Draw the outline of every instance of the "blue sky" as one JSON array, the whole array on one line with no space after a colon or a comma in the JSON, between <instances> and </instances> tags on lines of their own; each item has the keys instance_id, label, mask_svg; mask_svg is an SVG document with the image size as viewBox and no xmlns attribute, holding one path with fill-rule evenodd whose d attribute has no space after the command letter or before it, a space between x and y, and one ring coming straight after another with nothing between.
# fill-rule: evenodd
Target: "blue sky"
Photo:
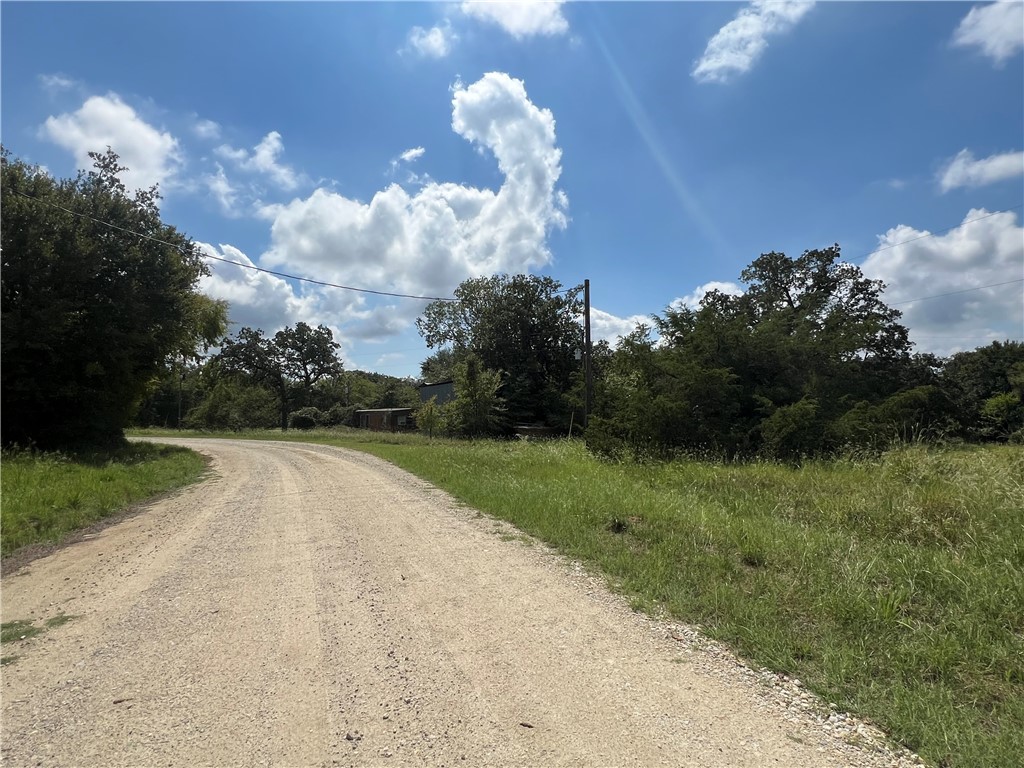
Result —
<instances>
[{"instance_id":1,"label":"blue sky","mask_svg":"<svg viewBox=\"0 0 1024 768\"><path fill-rule=\"evenodd\" d=\"M1024 4L1008 3L850 3L785 1L750 3L146 3L2 3L2 142L15 154L63 177L86 165L87 152L111 145L130 169L129 185L161 184L163 217L220 257L344 285L419 295L448 295L462 279L502 271L552 275L566 286L591 279L596 333L611 339L673 302L695 303L710 286L735 292L740 271L762 252L777 250L792 255L839 242L846 258L889 285L886 300L898 304L919 350L945 354L1024 334ZM272 331L300 320L333 328L348 367L414 376L427 351L412 324L424 304L301 284L213 261L203 290L230 301L232 321Z\"/></svg>"}]
</instances>

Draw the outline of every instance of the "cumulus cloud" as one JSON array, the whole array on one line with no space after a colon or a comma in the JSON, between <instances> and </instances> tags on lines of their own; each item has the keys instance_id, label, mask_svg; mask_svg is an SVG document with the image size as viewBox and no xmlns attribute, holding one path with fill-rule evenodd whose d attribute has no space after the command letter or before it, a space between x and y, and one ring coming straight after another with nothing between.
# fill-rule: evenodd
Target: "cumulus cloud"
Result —
<instances>
[{"instance_id":1,"label":"cumulus cloud","mask_svg":"<svg viewBox=\"0 0 1024 768\"><path fill-rule=\"evenodd\" d=\"M463 279L502 272L521 272L542 267L552 260L546 239L552 230L566 227L566 197L555 187L561 172L561 152L556 143L554 118L549 110L538 108L529 100L523 82L502 73L489 73L472 85L455 87L452 102L452 128L456 133L494 157L505 178L499 190L431 180L412 194L395 183L378 192L366 203L320 188L304 199L296 199L285 205L266 206L261 213L272 221L271 246L260 260L270 266L286 265L331 282L415 295L448 296ZM412 302L400 305L404 324L413 319L423 306ZM380 333L391 333L394 329L380 325ZM373 327L372 316L365 319Z\"/></svg>"},{"instance_id":2,"label":"cumulus cloud","mask_svg":"<svg viewBox=\"0 0 1024 768\"><path fill-rule=\"evenodd\" d=\"M1005 2L997 2L971 9L961 21L954 33L952 44L956 46L975 48L994 62L995 66L1000 67L1024 47L1024 4L1016 0Z\"/></svg>"},{"instance_id":3,"label":"cumulus cloud","mask_svg":"<svg viewBox=\"0 0 1024 768\"><path fill-rule=\"evenodd\" d=\"M286 280L266 273L214 260L208 260L211 274L200 279L200 291L213 298L226 300L229 304L229 319L234 330L246 326L262 329L269 334L300 321L306 322L314 326L323 323L331 327L337 338L340 334L337 321L345 310L358 304L358 298L349 296L333 297L335 305L330 307L323 297L315 293L302 294ZM242 251L228 244L214 245L196 242L202 252L217 259L224 259L253 267L254 262ZM345 303L339 306L338 299Z\"/></svg>"},{"instance_id":4,"label":"cumulus cloud","mask_svg":"<svg viewBox=\"0 0 1024 768\"><path fill-rule=\"evenodd\" d=\"M515 2L462 2L461 9L463 13L478 20L498 25L515 38L520 40L535 35L555 36L568 32L569 25L562 12L563 0L519 0Z\"/></svg>"},{"instance_id":5,"label":"cumulus cloud","mask_svg":"<svg viewBox=\"0 0 1024 768\"><path fill-rule=\"evenodd\" d=\"M292 167L278 161L284 150L281 134L276 131L271 131L250 152L244 149L237 149L227 145L221 145L214 150L215 154L238 165L240 169L265 175L286 191L291 191L298 187L303 178Z\"/></svg>"},{"instance_id":6,"label":"cumulus cloud","mask_svg":"<svg viewBox=\"0 0 1024 768\"><path fill-rule=\"evenodd\" d=\"M105 96L94 96L87 99L77 111L47 118L40 131L41 135L72 153L79 168L88 169L93 167L88 152L105 152L109 145L120 157L121 164L130 168L121 177L128 189L147 188L155 184L166 185L174 176L183 162L178 140L169 133L161 131L146 122L116 94L110 93Z\"/></svg>"},{"instance_id":7,"label":"cumulus cloud","mask_svg":"<svg viewBox=\"0 0 1024 768\"><path fill-rule=\"evenodd\" d=\"M939 174L939 183L943 192L960 187L978 187L1024 175L1024 151L1001 153L977 160L967 148L948 161Z\"/></svg>"},{"instance_id":8,"label":"cumulus cloud","mask_svg":"<svg viewBox=\"0 0 1024 768\"><path fill-rule=\"evenodd\" d=\"M531 103L522 82L501 73L490 73L471 85L454 88L452 100L452 130L494 157L505 178L498 190L430 181L412 194L395 183L376 193L367 203L322 188L288 203L262 206L257 213L271 223L271 245L259 258L259 266L290 274L312 276L325 282L414 295L448 296L463 279L500 272L525 272L551 262L547 238L552 230L566 226L566 199L556 185L561 172L553 115ZM327 324L346 350L356 343L384 341L408 329L425 304L421 301L382 298L336 288L312 286L211 260L213 275L202 282L205 293L229 301L231 321L271 332L299 321ZM200 244L207 254L252 265L247 256L233 246ZM230 207L234 189L220 169L206 180L211 193L224 195ZM422 148L416 147L402 154L416 160Z\"/></svg>"},{"instance_id":9,"label":"cumulus cloud","mask_svg":"<svg viewBox=\"0 0 1024 768\"><path fill-rule=\"evenodd\" d=\"M880 251L871 255L861 267L866 276L884 281L888 286L882 299L904 312L902 322L909 328L918 350L946 354L965 349L971 349L997 339L1020 339L1024 328L1024 295L1020 280L1024 275L1024 231L1013 212L991 214L983 209L971 209L960 226L944 235L928 237L929 233L906 225L894 227L878 238ZM979 290L965 290L998 283L1005 284ZM923 301L919 298L952 293Z\"/></svg>"},{"instance_id":10,"label":"cumulus cloud","mask_svg":"<svg viewBox=\"0 0 1024 768\"><path fill-rule=\"evenodd\" d=\"M794 0L754 0L749 6L743 9L710 40L702 57L696 63L691 75L699 82L727 82L734 76L749 71L768 46L767 38L788 31L808 13L814 5L814 1Z\"/></svg>"},{"instance_id":11,"label":"cumulus cloud","mask_svg":"<svg viewBox=\"0 0 1024 768\"><path fill-rule=\"evenodd\" d=\"M733 282L711 281L696 287L691 293L673 300L669 306L675 308L685 307L694 310L699 309L701 302L707 294L715 290L728 295L737 296L744 293L743 287Z\"/></svg>"},{"instance_id":12,"label":"cumulus cloud","mask_svg":"<svg viewBox=\"0 0 1024 768\"><path fill-rule=\"evenodd\" d=\"M434 26L429 29L417 26L413 27L408 35L405 51L410 51L422 57L438 59L445 58L451 53L454 43L459 39L447 22L442 26Z\"/></svg>"},{"instance_id":13,"label":"cumulus cloud","mask_svg":"<svg viewBox=\"0 0 1024 768\"><path fill-rule=\"evenodd\" d=\"M591 335L593 341L604 340L615 346L619 338L627 335L635 330L638 325L643 324L651 327L651 318L644 315L632 315L628 317L620 317L591 306Z\"/></svg>"}]
</instances>

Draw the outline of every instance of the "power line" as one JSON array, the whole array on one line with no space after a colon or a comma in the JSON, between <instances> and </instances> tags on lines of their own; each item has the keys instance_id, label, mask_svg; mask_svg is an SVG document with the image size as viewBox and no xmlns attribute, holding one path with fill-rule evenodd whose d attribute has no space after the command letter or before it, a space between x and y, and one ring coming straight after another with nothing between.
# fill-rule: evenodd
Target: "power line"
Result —
<instances>
[{"instance_id":1,"label":"power line","mask_svg":"<svg viewBox=\"0 0 1024 768\"><path fill-rule=\"evenodd\" d=\"M886 302L890 306L896 306L926 300L954 295L995 287L1024 282L1024 277L1018 279L980 286L954 291L897 302Z\"/></svg>"},{"instance_id":2,"label":"power line","mask_svg":"<svg viewBox=\"0 0 1024 768\"><path fill-rule=\"evenodd\" d=\"M347 286L267 269L258 266L211 255L201 251L201 257L286 279L327 287L382 296L417 300L455 302L460 299L449 297L423 296ZM67 208L40 197L15 190L10 190L15 194L25 198L37 201L75 216L142 238L159 243L183 252L180 246L143 233L137 232ZM862 259L886 250L947 232L962 226L1023 207L1024 203L1013 206L972 219L966 220L950 227L886 246L866 254ZM895 306L1016 283L1024 282L1023 278L1014 280L896 302L890 302L889 306ZM565 293L574 289L568 288L556 293Z\"/></svg>"},{"instance_id":3,"label":"power line","mask_svg":"<svg viewBox=\"0 0 1024 768\"><path fill-rule=\"evenodd\" d=\"M413 295L359 288L332 283L276 271L203 253L203 257L217 261L268 274L275 276L322 286L369 294L391 297L414 299L419 300L452 302L459 301L455 298Z\"/></svg>"},{"instance_id":4,"label":"power line","mask_svg":"<svg viewBox=\"0 0 1024 768\"><path fill-rule=\"evenodd\" d=\"M249 264L207 254L200 249L201 257L284 278L339 289L382 296L431 301L441 301L452 302L459 300L455 298L413 295L347 286L271 270ZM13 193L22 197L40 202L75 216L145 239L162 244L184 253L182 247L155 237L134 231L82 213L74 211L40 197L13 190Z\"/></svg>"},{"instance_id":5,"label":"power line","mask_svg":"<svg viewBox=\"0 0 1024 768\"><path fill-rule=\"evenodd\" d=\"M955 225L933 232L929 232L920 236L879 248L860 257L859 260L862 261L875 254L913 242L946 233L965 225L986 219L999 214L1004 213L1024 207L1023 203L971 219L965 220Z\"/></svg>"}]
</instances>

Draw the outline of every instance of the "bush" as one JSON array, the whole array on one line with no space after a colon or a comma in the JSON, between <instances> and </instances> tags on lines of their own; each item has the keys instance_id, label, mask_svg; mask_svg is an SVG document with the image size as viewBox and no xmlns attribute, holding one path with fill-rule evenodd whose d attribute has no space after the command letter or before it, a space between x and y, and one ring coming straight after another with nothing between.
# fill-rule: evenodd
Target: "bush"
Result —
<instances>
[{"instance_id":1,"label":"bush","mask_svg":"<svg viewBox=\"0 0 1024 768\"><path fill-rule=\"evenodd\" d=\"M805 397L796 403L778 408L760 424L764 451L771 456L782 459L796 459L813 455L819 453L823 446L824 436L817 399Z\"/></svg>"},{"instance_id":2,"label":"bush","mask_svg":"<svg viewBox=\"0 0 1024 768\"><path fill-rule=\"evenodd\" d=\"M322 424L324 420L324 413L315 407L304 407L293 412L290 416L289 424L291 428L303 430L313 429Z\"/></svg>"}]
</instances>

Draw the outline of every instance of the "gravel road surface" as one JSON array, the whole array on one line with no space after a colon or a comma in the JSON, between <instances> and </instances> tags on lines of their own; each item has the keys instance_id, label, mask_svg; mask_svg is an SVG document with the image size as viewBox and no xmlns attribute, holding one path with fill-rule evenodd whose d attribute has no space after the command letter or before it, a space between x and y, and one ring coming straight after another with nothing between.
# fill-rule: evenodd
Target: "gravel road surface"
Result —
<instances>
[{"instance_id":1,"label":"gravel road surface","mask_svg":"<svg viewBox=\"0 0 1024 768\"><path fill-rule=\"evenodd\" d=\"M191 446L212 458L210 478L3 578L2 621L75 616L73 620L3 650L20 657L2 669L2 753L4 765L228 766L439 765L453 766L909 766L911 759L872 747L871 729L819 708L794 686L748 669L692 631L635 615L596 578L505 526L460 505L435 488L375 458L339 449L303 444L196 439L163 441Z\"/></svg>"}]
</instances>

